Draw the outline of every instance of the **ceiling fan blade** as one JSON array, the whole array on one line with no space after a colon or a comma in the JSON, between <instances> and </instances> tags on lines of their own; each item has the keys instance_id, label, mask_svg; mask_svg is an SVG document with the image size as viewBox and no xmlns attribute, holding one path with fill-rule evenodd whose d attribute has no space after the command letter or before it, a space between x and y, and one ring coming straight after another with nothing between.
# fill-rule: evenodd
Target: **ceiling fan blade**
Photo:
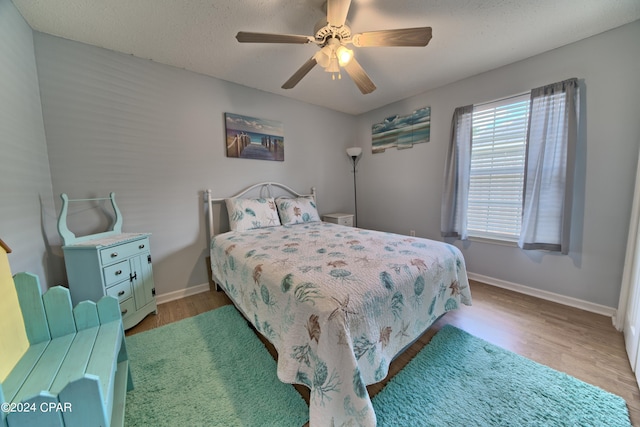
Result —
<instances>
[{"instance_id":1,"label":"ceiling fan blade","mask_svg":"<svg viewBox=\"0 0 640 427\"><path fill-rule=\"evenodd\" d=\"M375 85L361 66L354 57L343 67L352 79L363 94L367 94L372 92L376 89Z\"/></svg>"},{"instance_id":2,"label":"ceiling fan blade","mask_svg":"<svg viewBox=\"0 0 640 427\"><path fill-rule=\"evenodd\" d=\"M282 86L283 89L290 89L297 85L297 84L317 63L315 57L312 57L304 63Z\"/></svg>"},{"instance_id":3,"label":"ceiling fan blade","mask_svg":"<svg viewBox=\"0 0 640 427\"><path fill-rule=\"evenodd\" d=\"M340 27L345 24L351 1L352 0L328 0L327 5L327 21L329 25L336 27Z\"/></svg>"},{"instance_id":4,"label":"ceiling fan blade","mask_svg":"<svg viewBox=\"0 0 640 427\"><path fill-rule=\"evenodd\" d=\"M419 27L417 28L411 28L390 30L372 31L353 35L353 42L354 46L361 47L390 46L426 46L432 38L432 27Z\"/></svg>"},{"instance_id":5,"label":"ceiling fan blade","mask_svg":"<svg viewBox=\"0 0 640 427\"><path fill-rule=\"evenodd\" d=\"M314 39L310 36L282 34L264 33L244 32L242 31L237 33L236 38L239 42L260 43L282 43L305 44L310 42Z\"/></svg>"}]
</instances>

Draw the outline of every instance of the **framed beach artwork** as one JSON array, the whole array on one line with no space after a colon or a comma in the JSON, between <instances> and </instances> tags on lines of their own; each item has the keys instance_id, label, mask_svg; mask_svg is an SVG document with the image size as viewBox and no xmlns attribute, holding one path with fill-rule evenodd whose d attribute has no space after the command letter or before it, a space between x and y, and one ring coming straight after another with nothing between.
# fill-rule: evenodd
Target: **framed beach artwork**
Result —
<instances>
[{"instance_id":1,"label":"framed beach artwork","mask_svg":"<svg viewBox=\"0 0 640 427\"><path fill-rule=\"evenodd\" d=\"M372 125L372 153L378 153L384 152L387 148L397 147L399 149L411 148L414 144L429 142L430 138L430 107L423 107L408 115L401 116L397 115L386 118L383 122Z\"/></svg>"},{"instance_id":2,"label":"framed beach artwork","mask_svg":"<svg viewBox=\"0 0 640 427\"><path fill-rule=\"evenodd\" d=\"M265 160L284 161L284 139L283 126L281 122L250 117L225 112L226 152L228 157Z\"/></svg>"}]
</instances>

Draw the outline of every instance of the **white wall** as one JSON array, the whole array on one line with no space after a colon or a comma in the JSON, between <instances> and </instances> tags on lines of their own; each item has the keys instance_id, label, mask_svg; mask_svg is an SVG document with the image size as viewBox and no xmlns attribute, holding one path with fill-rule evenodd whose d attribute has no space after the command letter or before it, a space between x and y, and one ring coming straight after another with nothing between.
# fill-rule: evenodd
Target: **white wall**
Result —
<instances>
[{"instance_id":1,"label":"white wall","mask_svg":"<svg viewBox=\"0 0 640 427\"><path fill-rule=\"evenodd\" d=\"M47 276L55 273L56 264L50 244L55 244L57 232L50 233L50 225L55 223L49 166L42 115L32 31L10 0L0 0L0 224L0 236L12 249L9 259L13 273L28 271L38 275L42 283L46 283Z\"/></svg>"},{"instance_id":2,"label":"white wall","mask_svg":"<svg viewBox=\"0 0 640 427\"><path fill-rule=\"evenodd\" d=\"M406 234L412 229L420 236L440 240L440 207L444 168L453 111L458 106L484 102L528 91L536 87L573 77L583 81L583 117L578 159L571 246L568 256L477 242L455 243L462 249L470 272L611 307L617 306L640 138L640 20L630 24L570 45L406 99L360 116L357 141L365 150L359 165L358 179L359 225ZM391 149L384 153L371 155L371 125L393 114L406 114L422 106L431 106L431 141L406 150Z\"/></svg>"},{"instance_id":3,"label":"white wall","mask_svg":"<svg viewBox=\"0 0 640 427\"><path fill-rule=\"evenodd\" d=\"M204 257L208 255L201 190L212 188L216 197L228 196L258 181L280 181L301 192L309 192L312 185L317 187L319 210L323 213L348 209L351 205L350 164L344 149L352 144L354 117L183 70L36 32L34 38L52 180L56 206L60 205L59 194L65 192L72 198L105 196L113 190L124 219L123 232L152 232L151 246L157 294L165 294L208 283ZM283 122L285 137L285 161L281 162L227 158L225 153L224 116L227 112ZM92 212L76 212L68 218L71 230L83 235L109 223L98 218L88 218Z\"/></svg>"}]
</instances>

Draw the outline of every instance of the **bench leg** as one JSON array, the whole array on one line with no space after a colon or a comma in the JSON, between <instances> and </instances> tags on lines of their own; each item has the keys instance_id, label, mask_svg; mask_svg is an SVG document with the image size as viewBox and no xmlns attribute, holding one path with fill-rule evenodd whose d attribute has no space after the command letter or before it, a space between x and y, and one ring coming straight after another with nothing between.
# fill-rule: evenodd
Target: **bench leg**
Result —
<instances>
[{"instance_id":1,"label":"bench leg","mask_svg":"<svg viewBox=\"0 0 640 427\"><path fill-rule=\"evenodd\" d=\"M127 367L127 386L126 391L130 391L134 389L134 386L132 377L129 366L128 361L129 360L126 345L126 341L124 335L124 331L120 349L118 355L118 360L117 358L118 366L118 371L120 368L120 364L123 362L127 362L125 366Z\"/></svg>"},{"instance_id":2,"label":"bench leg","mask_svg":"<svg viewBox=\"0 0 640 427\"><path fill-rule=\"evenodd\" d=\"M128 360L118 363L115 380L113 402L113 406L111 422L111 427L124 427L125 408L127 389L127 382L132 384L131 379Z\"/></svg>"}]
</instances>

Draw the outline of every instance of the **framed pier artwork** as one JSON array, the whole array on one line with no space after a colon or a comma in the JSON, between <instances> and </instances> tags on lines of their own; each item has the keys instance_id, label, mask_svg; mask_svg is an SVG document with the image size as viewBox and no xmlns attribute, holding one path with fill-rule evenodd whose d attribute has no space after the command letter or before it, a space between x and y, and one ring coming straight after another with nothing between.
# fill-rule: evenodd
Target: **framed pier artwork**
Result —
<instances>
[{"instance_id":1,"label":"framed pier artwork","mask_svg":"<svg viewBox=\"0 0 640 427\"><path fill-rule=\"evenodd\" d=\"M225 113L226 151L228 157L265 160L280 161L284 161L284 137L283 126L281 122L256 118L230 113Z\"/></svg>"}]
</instances>

